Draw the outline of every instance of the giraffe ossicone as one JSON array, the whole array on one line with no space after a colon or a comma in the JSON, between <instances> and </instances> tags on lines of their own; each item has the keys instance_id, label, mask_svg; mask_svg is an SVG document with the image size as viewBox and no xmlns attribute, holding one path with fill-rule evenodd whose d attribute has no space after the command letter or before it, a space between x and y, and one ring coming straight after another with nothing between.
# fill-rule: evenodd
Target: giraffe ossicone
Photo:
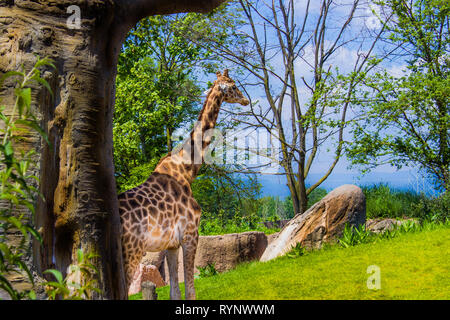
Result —
<instances>
[{"instance_id":1,"label":"giraffe ossicone","mask_svg":"<svg viewBox=\"0 0 450 320\"><path fill-rule=\"evenodd\" d=\"M140 262L145 252L167 250L167 259L169 268L170 288L170 299L181 299L178 278L178 249L182 247L186 299L195 299L194 276L194 262L198 239L198 227L201 214L201 209L192 194L191 185L204 161L211 139L204 139L205 132L215 127L222 102L237 103L248 105L249 101L236 86L234 81L229 77L227 68L223 73L217 72L217 78L207 94L205 102L199 115L197 124L180 148L171 152L160 160L154 171L144 183L119 195L119 210L122 229L122 249L129 295L139 290L142 273Z\"/></svg>"}]
</instances>

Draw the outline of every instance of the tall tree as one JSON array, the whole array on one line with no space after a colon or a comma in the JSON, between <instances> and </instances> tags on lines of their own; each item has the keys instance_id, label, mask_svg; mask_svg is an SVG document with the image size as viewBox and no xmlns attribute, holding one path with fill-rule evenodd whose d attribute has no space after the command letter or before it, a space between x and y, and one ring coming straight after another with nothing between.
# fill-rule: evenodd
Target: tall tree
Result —
<instances>
[{"instance_id":1,"label":"tall tree","mask_svg":"<svg viewBox=\"0 0 450 320\"><path fill-rule=\"evenodd\" d=\"M405 165L417 166L425 170L443 190L449 190L450 176L449 172L450 162L450 107L449 103L450 89L450 52L449 23L450 3L444 0L388 0L379 3L383 10L394 14L394 19L385 25L391 33L387 41L394 47L398 47L395 54L404 61L404 73L400 76L396 76L384 70L373 75L364 80L363 93L359 103L364 105L364 122L358 124L354 129L354 143L348 152L354 164L363 165L369 169L380 164L387 163L399 168Z\"/></svg>"},{"instance_id":2,"label":"tall tree","mask_svg":"<svg viewBox=\"0 0 450 320\"><path fill-rule=\"evenodd\" d=\"M244 87L253 88L252 93L261 99L254 98L249 109L238 113L230 109L240 120L242 124L254 129L266 130L274 140L280 143L280 151L270 154L270 161L278 163L286 177L295 213L304 212L307 207L308 195L322 183L331 173L342 156L345 142L344 131L349 121L349 110L351 99L357 84L361 81L362 75L373 67L370 61L383 28L375 29L367 28L362 17L367 16L367 4L357 0L343 3L331 0L313 1L280 1L239 0L234 3L243 11L245 26L235 32L235 44L227 47L214 44L214 50L232 63L241 67L243 71ZM331 160L320 178L307 188L306 181L313 165L318 159L319 149L327 147L332 150ZM338 69L339 64L344 64L344 68ZM341 57L348 52L347 59Z\"/></svg>"},{"instance_id":3,"label":"tall tree","mask_svg":"<svg viewBox=\"0 0 450 320\"><path fill-rule=\"evenodd\" d=\"M173 135L174 131L189 127L198 116L201 94L211 84L202 85L199 78L216 73L222 60L209 47L208 43L211 39L224 45L232 39L232 32L238 23L237 14L225 5L221 5L206 15L195 13L148 17L139 22L130 32L125 41L119 58L113 132L114 140L114 157L116 173L116 182L119 190L124 191L141 183L150 175L156 164L164 154L171 151L176 139ZM202 176L208 179L225 179L223 172L216 167L202 168ZM185 36L195 29L198 36L194 39Z\"/></svg>"},{"instance_id":4,"label":"tall tree","mask_svg":"<svg viewBox=\"0 0 450 320\"><path fill-rule=\"evenodd\" d=\"M153 0L69 1L18 1L0 0L0 7L0 69L1 73L16 69L23 63L28 70L35 63L35 53L42 57L47 56L55 60L56 70L49 70L43 74L51 86L54 97L40 88L33 89L33 108L37 108L43 123L49 133L50 147L40 141L37 133L24 143L24 148L36 148L40 153L41 168L36 174L40 176L40 190L46 201L39 201L36 209L37 227L43 227L43 248L36 244L34 248L35 263L39 270L54 268L65 272L69 264L75 259L78 248L100 254L94 263L100 272L99 286L102 294L94 294L92 298L117 299L126 299L126 294L119 234L120 230L112 153L112 118L114 102L114 87L117 61L122 43L128 31L141 19L149 15L194 11L207 12L220 4L222 0L164 1ZM5 82L6 89L0 92L0 97L9 112L14 105L13 92L15 83Z\"/></svg>"}]
</instances>

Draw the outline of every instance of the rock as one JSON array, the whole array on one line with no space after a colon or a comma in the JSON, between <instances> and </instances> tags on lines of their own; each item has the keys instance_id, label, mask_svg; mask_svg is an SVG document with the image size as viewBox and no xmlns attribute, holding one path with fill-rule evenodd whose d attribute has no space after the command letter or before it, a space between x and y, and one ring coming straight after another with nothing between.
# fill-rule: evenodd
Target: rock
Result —
<instances>
[{"instance_id":1,"label":"rock","mask_svg":"<svg viewBox=\"0 0 450 320\"><path fill-rule=\"evenodd\" d=\"M226 271L231 269L241 262L256 260L260 258L267 246L268 240L266 235L262 232L251 231L249 232L228 234L213 236L200 236L195 259L195 266L194 273L199 274L197 267L205 267L209 264L214 264L216 270L220 272ZM182 249L180 247L178 261L178 277L180 282L184 282L183 261ZM169 283L169 273L166 259L162 266L164 269L163 278L166 283Z\"/></svg>"},{"instance_id":2,"label":"rock","mask_svg":"<svg viewBox=\"0 0 450 320\"><path fill-rule=\"evenodd\" d=\"M141 287L144 282L150 282L154 284L158 287L161 287L166 285L165 281L161 276L157 268L153 265L145 265L140 263L139 267L139 271L135 273L128 290L128 295L133 295L141 291Z\"/></svg>"},{"instance_id":3,"label":"rock","mask_svg":"<svg viewBox=\"0 0 450 320\"><path fill-rule=\"evenodd\" d=\"M368 220L366 223L366 229L375 233L381 233L387 230L389 230L393 229L394 225L396 224L394 219L371 219L373 220Z\"/></svg>"},{"instance_id":4,"label":"rock","mask_svg":"<svg viewBox=\"0 0 450 320\"><path fill-rule=\"evenodd\" d=\"M229 270L233 268L238 264L246 261L259 260L267 245L267 236L262 232L252 232L237 233L214 236L204 236L200 237L195 260L195 266L205 267L209 264L214 264L217 271L221 272Z\"/></svg>"},{"instance_id":5,"label":"rock","mask_svg":"<svg viewBox=\"0 0 450 320\"><path fill-rule=\"evenodd\" d=\"M269 229L278 228L282 228L291 220L289 219L282 219L284 220L270 221L266 221L262 223L265 227Z\"/></svg>"},{"instance_id":6,"label":"rock","mask_svg":"<svg viewBox=\"0 0 450 320\"><path fill-rule=\"evenodd\" d=\"M158 270L160 274L163 279L165 278L165 269L164 264L166 252L164 249L163 251L157 252L147 252L146 254L141 261L141 264L146 265L151 265L155 266Z\"/></svg>"},{"instance_id":7,"label":"rock","mask_svg":"<svg viewBox=\"0 0 450 320\"><path fill-rule=\"evenodd\" d=\"M279 232L278 232L271 234L267 235L267 246L269 246L278 236Z\"/></svg>"},{"instance_id":8,"label":"rock","mask_svg":"<svg viewBox=\"0 0 450 320\"><path fill-rule=\"evenodd\" d=\"M375 233L382 233L388 230L392 230L396 225L399 226L408 221L414 221L412 222L417 223L419 222L415 219L408 219L400 220L389 218L385 218L387 219L371 219L367 220L366 225L366 229Z\"/></svg>"},{"instance_id":9,"label":"rock","mask_svg":"<svg viewBox=\"0 0 450 320\"><path fill-rule=\"evenodd\" d=\"M338 237L342 234L346 223L355 226L365 223L366 216L365 203L365 196L360 188L354 185L343 185L333 190L320 201L315 204L303 214L297 214L274 238L268 246L261 257L260 261L267 261L287 253L294 246L299 242L305 247L316 248L320 247L324 241L329 241Z\"/></svg>"},{"instance_id":10,"label":"rock","mask_svg":"<svg viewBox=\"0 0 450 320\"><path fill-rule=\"evenodd\" d=\"M161 287L166 285L165 280L161 277L160 273L157 268L153 265L145 265L147 266L143 266L141 284L147 281L154 283L157 287Z\"/></svg>"}]
</instances>

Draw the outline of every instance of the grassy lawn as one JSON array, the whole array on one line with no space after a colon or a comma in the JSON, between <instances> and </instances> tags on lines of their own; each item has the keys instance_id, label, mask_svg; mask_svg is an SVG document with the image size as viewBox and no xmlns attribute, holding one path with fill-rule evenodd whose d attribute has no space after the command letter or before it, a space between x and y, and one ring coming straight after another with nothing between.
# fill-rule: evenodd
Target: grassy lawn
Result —
<instances>
[{"instance_id":1,"label":"grassy lawn","mask_svg":"<svg viewBox=\"0 0 450 320\"><path fill-rule=\"evenodd\" d=\"M450 229L447 224L434 230L403 234L389 240L385 239L372 243L363 244L348 248L333 246L295 258L282 257L265 263L257 262L242 264L235 269L215 276L196 280L197 298L217 300L262 299L450 299ZM369 275L366 268L371 265L379 266L381 275L381 290L369 290L366 285ZM158 288L158 299L169 299L169 287ZM184 296L184 286L180 285Z\"/></svg>"}]
</instances>

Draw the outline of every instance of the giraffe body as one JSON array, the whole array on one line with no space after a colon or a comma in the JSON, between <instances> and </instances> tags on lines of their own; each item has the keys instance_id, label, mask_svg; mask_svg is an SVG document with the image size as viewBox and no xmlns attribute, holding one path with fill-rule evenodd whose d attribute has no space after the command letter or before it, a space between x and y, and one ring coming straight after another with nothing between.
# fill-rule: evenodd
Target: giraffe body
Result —
<instances>
[{"instance_id":1,"label":"giraffe body","mask_svg":"<svg viewBox=\"0 0 450 320\"><path fill-rule=\"evenodd\" d=\"M119 211L122 228L122 248L129 294L134 294L139 282L142 270L140 262L146 251L153 252L167 250L167 258L169 269L171 299L181 299L178 281L178 251L181 246L183 253L184 274L186 299L195 299L194 278L194 262L198 239L198 229L201 213L201 208L193 197L190 185L195 178L202 163L205 151L211 141L203 136L206 130L214 128L222 101L245 105L249 102L236 87L233 80L229 78L226 69L222 76L218 71L216 80L207 97L199 116L198 122L191 133L189 138L178 152L172 152L162 158L149 178L142 184L119 195ZM196 155L200 155L200 161L195 161Z\"/></svg>"}]
</instances>

